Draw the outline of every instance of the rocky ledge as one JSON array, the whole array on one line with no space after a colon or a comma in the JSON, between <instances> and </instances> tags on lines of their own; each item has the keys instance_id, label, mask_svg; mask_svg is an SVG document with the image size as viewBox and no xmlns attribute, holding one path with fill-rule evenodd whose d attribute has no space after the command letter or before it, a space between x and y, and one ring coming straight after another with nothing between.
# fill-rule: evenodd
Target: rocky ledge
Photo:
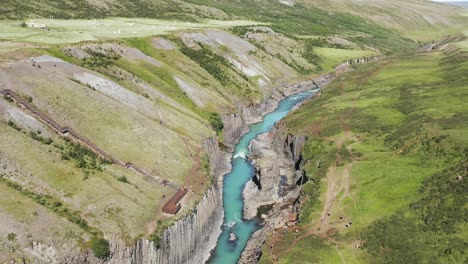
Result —
<instances>
[{"instance_id":1,"label":"rocky ledge","mask_svg":"<svg viewBox=\"0 0 468 264\"><path fill-rule=\"evenodd\" d=\"M247 183L243 193L244 200L246 205L244 209L244 218L251 219L258 215L263 221L263 228L254 233L248 243L238 263L257 263L261 255L262 246L266 239L267 232L280 229L286 226L294 225L297 219L301 183L306 182L306 176L301 167L302 159L301 152L306 140L305 136L294 136L286 133L281 129L274 128L270 133L259 136L256 140L252 141L250 158L254 161L256 172L253 180Z\"/></svg>"}]
</instances>

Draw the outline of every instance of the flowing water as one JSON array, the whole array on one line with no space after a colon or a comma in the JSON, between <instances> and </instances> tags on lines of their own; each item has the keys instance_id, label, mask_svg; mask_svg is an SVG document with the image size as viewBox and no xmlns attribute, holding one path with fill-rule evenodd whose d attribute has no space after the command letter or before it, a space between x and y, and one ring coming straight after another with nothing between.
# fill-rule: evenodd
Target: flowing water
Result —
<instances>
[{"instance_id":1,"label":"flowing water","mask_svg":"<svg viewBox=\"0 0 468 264\"><path fill-rule=\"evenodd\" d=\"M224 176L223 198L224 216L224 222L222 228L222 232L218 240L217 245L208 263L215 264L233 264L237 262L251 235L260 227L257 219L251 220L250 221L243 219L243 209L244 203L242 198L242 194L245 184L254 176L254 169L247 157L249 153L248 147L251 141L259 135L266 132L270 131L276 123L286 116L296 105L312 95L319 90L312 90L295 94L281 101L276 110L264 116L261 122L254 124L249 127L249 132L243 136L235 148L232 159L232 171ZM235 234L235 240L229 241L231 234Z\"/></svg>"}]
</instances>

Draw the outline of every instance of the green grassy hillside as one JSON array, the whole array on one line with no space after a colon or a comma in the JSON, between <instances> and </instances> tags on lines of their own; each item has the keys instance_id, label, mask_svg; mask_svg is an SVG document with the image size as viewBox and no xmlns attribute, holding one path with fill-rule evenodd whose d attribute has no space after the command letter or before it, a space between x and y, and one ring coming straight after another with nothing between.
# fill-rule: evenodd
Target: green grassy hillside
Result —
<instances>
[{"instance_id":1,"label":"green grassy hillside","mask_svg":"<svg viewBox=\"0 0 468 264\"><path fill-rule=\"evenodd\" d=\"M459 15L464 12L463 8L449 5L432 1L407 1L403 0L381 1L363 1L341 0L298 0L297 2L307 6L311 6L334 12L346 12L363 17L379 25L396 30L406 36L415 39L423 41L429 41L435 38L459 32L465 28L467 19Z\"/></svg>"},{"instance_id":2,"label":"green grassy hillside","mask_svg":"<svg viewBox=\"0 0 468 264\"><path fill-rule=\"evenodd\" d=\"M0 7L0 19L21 20L40 18L71 19L91 19L113 17L132 17L165 19L194 22L199 22L206 18L217 19L248 19L272 24L273 29L292 36L305 35L342 35L359 44L377 47L385 51L409 51L415 44L396 33L395 29L406 36L419 40L428 41L446 34L459 32L466 21L463 17L457 16L462 10L455 7L434 3L415 1L390 1L368 2L364 3L352 1L298 1L292 6L287 6L275 1L215 1L197 0L175 1L171 0L157 1L144 0L134 1L108 1L97 0L93 1L41 1L41 3L33 3L29 1L8 1ZM429 28L432 34L425 34ZM81 24L77 21L72 23Z\"/></svg>"},{"instance_id":3,"label":"green grassy hillside","mask_svg":"<svg viewBox=\"0 0 468 264\"><path fill-rule=\"evenodd\" d=\"M59 1L46 0L37 2L33 1L25 1L5 0L0 8L0 18L13 20L40 17L47 18L51 17L61 19L84 18L101 18L118 16L125 17L142 17L185 20L189 21L193 21L202 17L224 18L228 16L222 12L222 11L202 6L191 5L182 1L166 0L160 0L156 1L148 0L140 0L134 1L126 0L122 1L108 0L72 1L59 0Z\"/></svg>"},{"instance_id":4,"label":"green grassy hillside","mask_svg":"<svg viewBox=\"0 0 468 264\"><path fill-rule=\"evenodd\" d=\"M384 51L408 51L416 45L411 41L400 36L394 32L376 24L371 23L360 17L344 12L336 12L330 13L329 10L309 6L297 5L292 7L283 5L274 1L228 1L216 2L201 0L189 0L200 5L207 5L215 7L228 13L258 21L271 23L273 29L290 36L315 35L344 35L348 39L354 42L361 44L378 47Z\"/></svg>"},{"instance_id":5,"label":"green grassy hillside","mask_svg":"<svg viewBox=\"0 0 468 264\"><path fill-rule=\"evenodd\" d=\"M279 263L397 263L466 263L465 247L466 243L466 183L468 144L466 135L468 128L468 114L465 101L468 95L467 76L468 60L459 58L466 56L466 50L451 51L383 59L377 63L361 67L324 89L320 97L309 102L288 117L285 123L289 131L299 134L305 134L310 137L304 150L305 169L311 180L304 187L304 203L301 207L299 233L289 232L278 241L269 240L266 244L276 243L272 250L265 248L261 263L269 263L279 257Z\"/></svg>"}]
</instances>

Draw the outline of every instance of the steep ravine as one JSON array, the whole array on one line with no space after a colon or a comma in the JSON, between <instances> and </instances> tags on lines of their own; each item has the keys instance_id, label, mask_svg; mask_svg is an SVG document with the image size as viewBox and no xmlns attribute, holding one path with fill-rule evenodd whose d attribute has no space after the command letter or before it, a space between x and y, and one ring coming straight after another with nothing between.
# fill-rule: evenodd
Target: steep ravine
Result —
<instances>
[{"instance_id":1,"label":"steep ravine","mask_svg":"<svg viewBox=\"0 0 468 264\"><path fill-rule=\"evenodd\" d=\"M259 104L247 107L241 104L237 104L238 111L237 113L233 113L223 116L224 127L224 143L230 147L232 147L238 142L242 135L246 133L248 129L248 125L253 124L260 121L263 116L273 111L281 100L293 94L320 87L324 87L331 82L338 76L352 69L352 65L368 63L380 59L380 57L369 57L371 58L352 59L344 62L335 67L334 71L329 73L323 74L311 79L305 80L298 83L287 86L274 89L270 97L264 100Z\"/></svg>"},{"instance_id":2,"label":"steep ravine","mask_svg":"<svg viewBox=\"0 0 468 264\"><path fill-rule=\"evenodd\" d=\"M105 263L116 264L151 263L155 264L176 263L203 263L209 258L211 250L216 246L216 242L221 230L221 225L223 220L222 191L222 176L230 170L230 157L231 153L220 150L217 138L210 138L205 141L204 147L209 157L212 175L216 175L218 180L208 191L192 213L177 221L163 232L159 248L152 242L145 239L138 240L133 246L126 246L123 241L116 239L110 239L111 251L111 258ZM275 109L279 101L289 95L315 87L314 81L306 81L300 84L289 86L274 93L273 97L266 103L262 103L260 108L265 112L254 110L255 106L250 108L241 108L244 115L236 114L231 114L223 116L225 127L225 144L231 148L247 130L247 121L253 122L265 114Z\"/></svg>"},{"instance_id":3,"label":"steep ravine","mask_svg":"<svg viewBox=\"0 0 468 264\"><path fill-rule=\"evenodd\" d=\"M288 133L280 127L275 126L269 133L260 135L257 139L253 140L250 146L250 157L255 167L255 175L253 179L245 185L243 196L245 205L244 210L244 219L252 219L257 216L262 207L270 207L269 213L260 215L263 221L262 228L254 233L249 240L238 262L239 263L257 263L261 257L262 251L262 246L266 240L266 233L271 230L287 225L289 221L294 222L298 212L299 205L299 199L301 188L300 183L307 181L307 177L302 169L302 159L301 155L302 149L306 141L306 137L301 135L295 136ZM320 76L312 81L313 83L322 88L331 82L338 76L350 70L352 64L361 64L370 62L380 59L376 58L350 60L339 65L335 68L335 72Z\"/></svg>"},{"instance_id":4,"label":"steep ravine","mask_svg":"<svg viewBox=\"0 0 468 264\"><path fill-rule=\"evenodd\" d=\"M81 255L67 259L65 263L99 263L120 264L149 263L154 264L177 263L203 263L210 257L210 252L216 245L223 219L222 195L222 176L230 170L230 153L220 150L217 138L210 138L205 141L204 147L209 157L211 168L211 174L216 176L218 180L205 194L192 213L178 220L163 232L159 247L146 239L141 239L130 246L126 245L122 240L108 237L110 243L111 257L105 261L98 260L88 252ZM261 172L261 182L264 188L258 192L251 192L247 190L253 189L252 182L248 183L244 192L246 206L245 217L249 219L256 215L256 208L262 204L270 204L287 199L293 199L299 195L299 189L283 188L274 185L278 183L278 175L288 171L288 182L293 182L297 174L294 168L294 159L300 151L297 147L286 153L283 144L285 140L280 140L272 133L260 136L260 140L251 145L252 157L259 156L268 157L268 155L282 153L279 157L283 162L280 167L272 169L265 165L256 169ZM266 114L274 110L280 101L290 95L326 85L335 79L337 75L347 71L350 64L368 62L377 58L348 61L336 67L336 72L322 75L310 80L306 80L297 84L276 89L269 98L259 104L248 107L238 105L238 113L230 114L223 116L224 127L224 144L231 149L247 131L248 125L257 122ZM265 239L265 228L256 231L250 240L239 262L244 263L251 263L258 259L261 246ZM292 137L288 139L294 142L293 146L298 146L300 139ZM264 150L259 150L266 141L271 147ZM252 194L257 194L261 202L255 203ZM274 221L275 217L270 215L269 223ZM283 203L278 203L271 212L276 212L275 208ZM260 165L259 159L254 159L255 163ZM281 211L277 214L282 216ZM278 195L281 191L282 195Z\"/></svg>"}]
</instances>

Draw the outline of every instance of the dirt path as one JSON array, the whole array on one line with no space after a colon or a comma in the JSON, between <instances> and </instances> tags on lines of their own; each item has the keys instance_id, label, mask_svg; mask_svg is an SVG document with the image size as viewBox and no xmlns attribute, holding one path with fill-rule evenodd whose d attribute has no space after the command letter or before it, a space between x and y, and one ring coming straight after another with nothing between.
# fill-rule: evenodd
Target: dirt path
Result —
<instances>
[{"instance_id":1,"label":"dirt path","mask_svg":"<svg viewBox=\"0 0 468 264\"><path fill-rule=\"evenodd\" d=\"M317 223L308 228L307 232L295 239L283 254L288 252L296 246L298 242L307 237L314 235L328 240L336 245L336 249L338 252L338 242L333 239L330 235L330 233L334 233L337 229L343 228L343 222L339 221L333 223L328 219L333 215L331 214L333 207L343 204L343 203L346 198L350 198L353 202L355 207L357 206L356 202L349 191L352 183L351 174L353 167L357 162L357 158L352 154L352 146L361 140L350 132L347 126L343 126L344 129L344 133L341 137L333 139L326 139L334 142L337 148L341 149L346 141L354 141L345 147L349 151L352 160L351 163L344 165L342 171L338 171L337 166L341 161L341 158L338 153L334 164L330 167L326 175L327 189L323 206L321 213L320 222ZM274 248L270 250L273 261L279 257L274 254ZM345 264L346 262L340 252L338 253ZM342 196L338 199L339 194L343 192ZM276 238L275 242L280 238Z\"/></svg>"}]
</instances>

